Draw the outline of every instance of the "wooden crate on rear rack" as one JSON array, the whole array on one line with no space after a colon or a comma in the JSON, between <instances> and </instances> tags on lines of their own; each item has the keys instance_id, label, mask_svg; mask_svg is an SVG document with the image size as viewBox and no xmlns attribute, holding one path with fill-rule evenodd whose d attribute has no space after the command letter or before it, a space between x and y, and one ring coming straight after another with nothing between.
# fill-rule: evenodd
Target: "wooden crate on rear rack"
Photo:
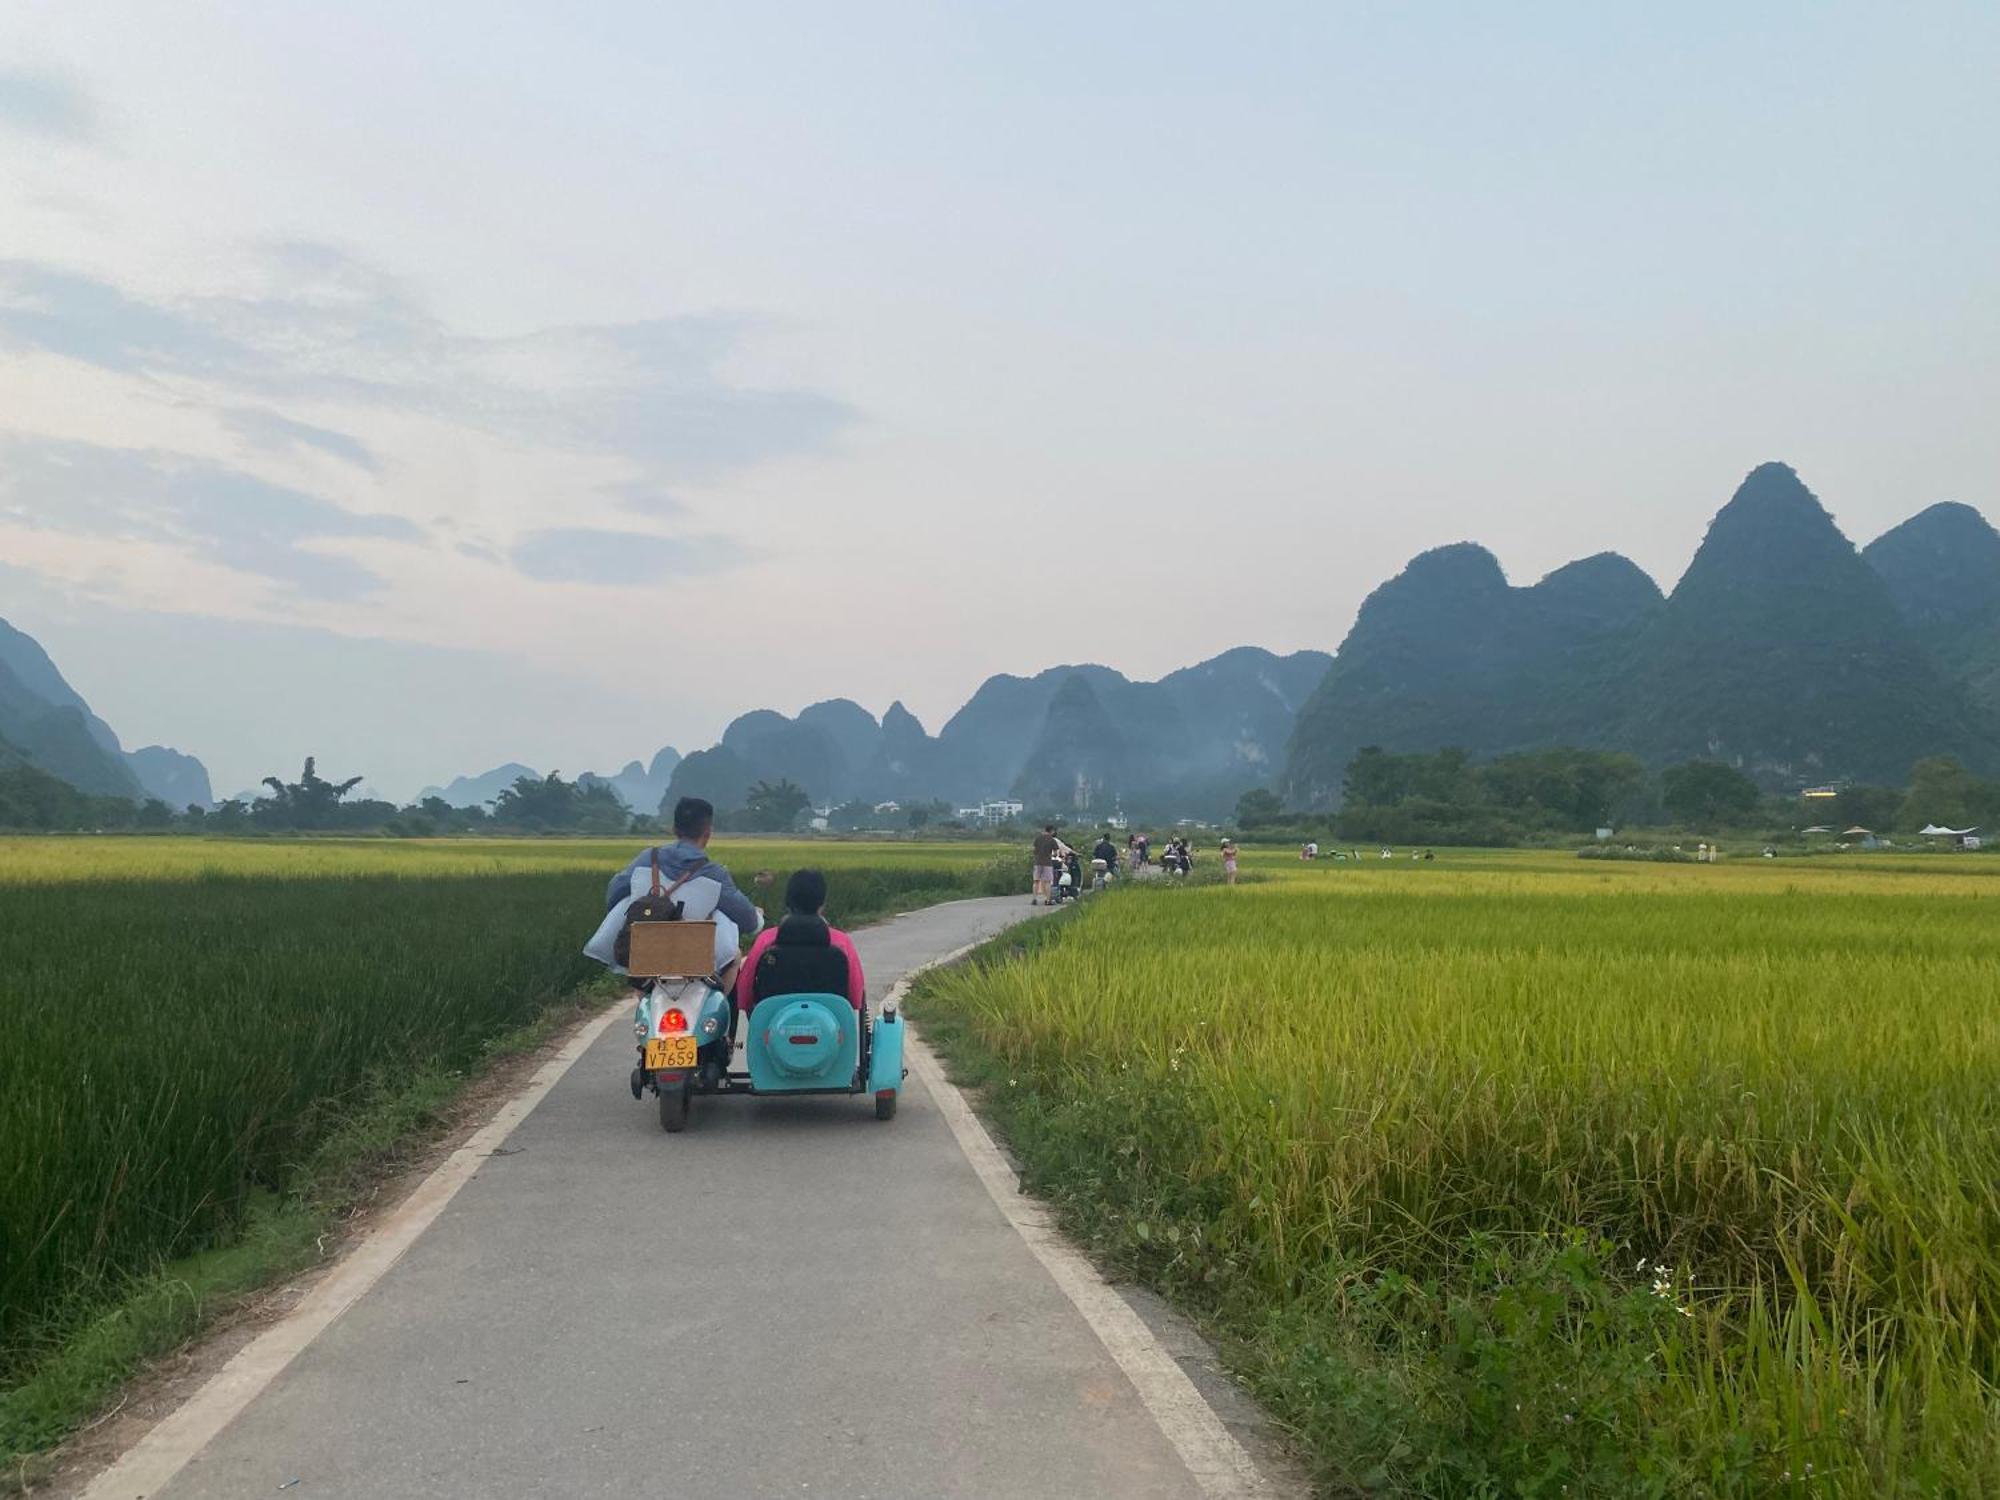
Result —
<instances>
[{"instance_id":1,"label":"wooden crate on rear rack","mask_svg":"<svg viewBox=\"0 0 2000 1500\"><path fill-rule=\"evenodd\" d=\"M683 920L679 921L643 921L632 924L628 972L635 977L668 978L704 978L714 972L716 944L715 923L711 920Z\"/></svg>"}]
</instances>

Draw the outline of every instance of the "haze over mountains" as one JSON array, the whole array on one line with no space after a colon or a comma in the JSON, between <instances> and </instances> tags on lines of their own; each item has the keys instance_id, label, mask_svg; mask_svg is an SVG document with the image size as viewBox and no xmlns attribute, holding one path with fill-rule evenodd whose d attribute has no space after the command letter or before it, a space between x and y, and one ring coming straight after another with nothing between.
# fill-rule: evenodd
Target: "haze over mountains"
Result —
<instances>
[{"instance_id":1,"label":"haze over mountains","mask_svg":"<svg viewBox=\"0 0 2000 1500\"><path fill-rule=\"evenodd\" d=\"M34 639L0 619L0 769L25 764L39 768L90 794L135 799L156 798L176 810L212 800L208 776L199 760L166 747L152 746L127 753L110 727L96 716Z\"/></svg>"},{"instance_id":2,"label":"haze over mountains","mask_svg":"<svg viewBox=\"0 0 2000 1500\"><path fill-rule=\"evenodd\" d=\"M602 784L610 786L631 809L648 813L656 809L664 797L673 772L681 758L678 751L669 745L656 752L649 766L635 759L616 774L607 776L591 772L581 773L574 778L581 785ZM437 797L453 807L467 808L489 804L504 790L523 777L539 779L543 773L519 762L509 762L477 776L459 776L443 787L426 787L419 794L419 800Z\"/></svg>"},{"instance_id":3,"label":"haze over mountains","mask_svg":"<svg viewBox=\"0 0 2000 1500\"><path fill-rule=\"evenodd\" d=\"M1605 553L1559 569L1531 588L1511 588L1490 553L1466 543L1425 552L1367 598L1327 677L1301 712L1281 789L1296 806L1326 806L1338 798L1343 767L1363 745L1410 752L1458 745L1481 757L1555 744L1628 751L1654 767L1696 757L1727 760L1772 786L1845 778L1899 785L1916 758L1948 752L1977 770L1994 767L2000 707L2000 536L1966 505L1935 505L1859 553L1789 466L1770 462L1754 470L1713 520L1701 547L1669 597L1625 558Z\"/></svg>"},{"instance_id":4,"label":"haze over mountains","mask_svg":"<svg viewBox=\"0 0 2000 1500\"><path fill-rule=\"evenodd\" d=\"M934 736L898 701L880 719L846 698L815 703L794 716L759 708L734 719L716 745L682 756L670 746L613 774L582 773L645 814L686 793L741 808L755 782L796 781L817 805L1018 800L1031 809L1098 815L1119 807L1140 817L1224 815L1250 786L1275 786L1294 807L1331 806L1348 762L1364 745L1405 752L1459 746L1479 757L1557 745L1628 751L1655 768L1694 757L1727 760L1774 788L1842 778L1899 785L1917 758L1952 753L1977 772L2000 770L2000 535L1969 505L1937 503L1857 551L1790 467L1772 462L1754 470L1720 511L1671 595L1623 556L1599 552L1517 588L1486 549L1466 541L1426 551L1367 597L1337 655L1241 647L1149 683L1091 663L988 678ZM96 794L158 799L175 809L211 801L207 774L193 757L155 745L128 754L32 639L0 621L0 769L25 762ZM460 807L487 803L531 767L514 761L425 791Z\"/></svg>"},{"instance_id":5,"label":"haze over mountains","mask_svg":"<svg viewBox=\"0 0 2000 1500\"><path fill-rule=\"evenodd\" d=\"M1025 677L990 677L933 737L899 701L880 719L844 698L813 704L792 719L770 710L755 710L731 722L718 745L689 755L673 774L670 795L703 795L723 807L739 806L756 780L792 779L821 804L942 801L957 807L1009 796L1032 807L1084 811L1224 813L1245 787L1265 783L1278 771L1298 708L1332 659L1312 650L1281 656L1245 646L1153 682L1139 682L1101 664L1062 665Z\"/></svg>"}]
</instances>

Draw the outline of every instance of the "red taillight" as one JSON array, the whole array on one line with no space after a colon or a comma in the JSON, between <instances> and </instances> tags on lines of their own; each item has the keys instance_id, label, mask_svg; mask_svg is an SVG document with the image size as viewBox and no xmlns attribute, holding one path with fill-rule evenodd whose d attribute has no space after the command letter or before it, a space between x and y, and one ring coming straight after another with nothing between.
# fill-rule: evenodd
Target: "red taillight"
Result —
<instances>
[{"instance_id":1,"label":"red taillight","mask_svg":"<svg viewBox=\"0 0 2000 1500\"><path fill-rule=\"evenodd\" d=\"M669 1008L660 1016L659 1029L662 1034L685 1032L688 1028L685 1014L679 1008Z\"/></svg>"}]
</instances>

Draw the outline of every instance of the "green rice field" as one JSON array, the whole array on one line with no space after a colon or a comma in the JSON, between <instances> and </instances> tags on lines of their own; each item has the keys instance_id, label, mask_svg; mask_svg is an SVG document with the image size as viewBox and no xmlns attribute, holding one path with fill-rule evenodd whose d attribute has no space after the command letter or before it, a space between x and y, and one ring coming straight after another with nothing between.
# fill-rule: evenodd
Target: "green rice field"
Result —
<instances>
[{"instance_id":1,"label":"green rice field","mask_svg":"<svg viewBox=\"0 0 2000 1500\"><path fill-rule=\"evenodd\" d=\"M1194 1311L1310 1455L1329 1493L1411 1496L2000 1495L2000 864L1977 857L1658 865L1454 851L1434 862L1316 863L1257 852L1241 885L1121 891L925 981L912 1013L986 1095L1029 1176L1101 1255Z\"/></svg>"},{"instance_id":2,"label":"green rice field","mask_svg":"<svg viewBox=\"0 0 2000 1500\"><path fill-rule=\"evenodd\" d=\"M67 1396L18 1419L4 1398L164 1265L236 1244L262 1207L301 1191L316 1157L356 1121L421 1078L432 1094L479 1067L495 1040L529 1025L600 972L576 951L600 919L604 884L641 840L406 841L29 838L0 840L0 1451L54 1436L74 1403ZM835 920L862 921L934 900L1025 886L1026 862L986 845L749 842L718 843L714 851L767 909L781 904L784 877L804 861L827 869Z\"/></svg>"}]
</instances>

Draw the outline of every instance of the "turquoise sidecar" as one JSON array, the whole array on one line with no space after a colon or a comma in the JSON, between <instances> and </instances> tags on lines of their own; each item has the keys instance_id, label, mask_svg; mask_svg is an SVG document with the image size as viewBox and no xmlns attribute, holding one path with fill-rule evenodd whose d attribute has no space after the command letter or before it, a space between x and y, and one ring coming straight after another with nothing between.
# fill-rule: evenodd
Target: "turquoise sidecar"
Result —
<instances>
[{"instance_id":1,"label":"turquoise sidecar","mask_svg":"<svg viewBox=\"0 0 2000 1500\"><path fill-rule=\"evenodd\" d=\"M893 996L873 1016L865 1006L858 1013L844 996L825 993L786 994L763 999L748 1016L743 1041L746 1069L735 1070L729 996L707 983L677 988L661 982L641 998L635 1021L641 1055L632 1080L635 1099L649 1089L658 1092L662 1127L675 1134L686 1128L695 1095L871 1094L878 1120L894 1118L903 1079L905 1024Z\"/></svg>"}]
</instances>

